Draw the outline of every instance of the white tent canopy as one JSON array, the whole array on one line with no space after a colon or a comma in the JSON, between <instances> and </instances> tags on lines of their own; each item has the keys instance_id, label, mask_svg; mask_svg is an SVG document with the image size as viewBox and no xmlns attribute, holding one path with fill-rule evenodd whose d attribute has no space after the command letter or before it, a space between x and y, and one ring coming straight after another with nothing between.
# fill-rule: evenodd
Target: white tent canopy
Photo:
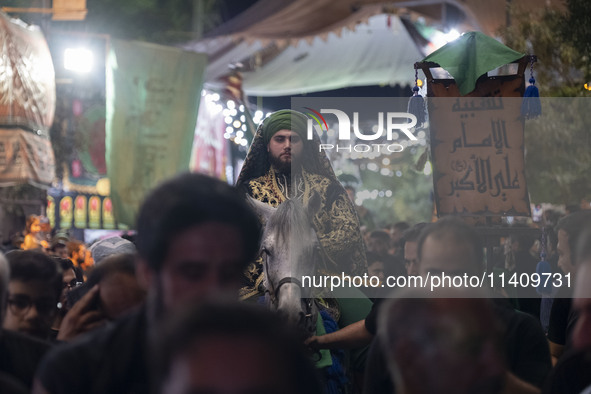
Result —
<instances>
[{"instance_id":1,"label":"white tent canopy","mask_svg":"<svg viewBox=\"0 0 591 394\"><path fill-rule=\"evenodd\" d=\"M260 96L282 96L337 89L355 86L380 85L407 85L412 83L414 79L413 63L421 60L422 56L398 17L383 14L370 17L367 24L360 24L353 30L343 30L340 37L331 32L325 40L316 36L311 43L301 40L297 46L290 46L274 59L256 71L244 73L243 87L246 94ZM390 26L387 25L390 17Z\"/></svg>"},{"instance_id":2,"label":"white tent canopy","mask_svg":"<svg viewBox=\"0 0 591 394\"><path fill-rule=\"evenodd\" d=\"M423 57L397 15L378 14L368 18L365 23L359 24L307 40L300 40L294 45L278 41L272 43L278 53L260 66L252 65L263 50L270 47L259 40L255 40L251 43L228 36L218 37L186 45L186 49L209 53L210 61L205 74L205 87L211 89L222 88L225 84L219 79L229 73L229 66L241 62L251 63L250 70L243 72L243 89L246 95L255 96L284 96L336 89L355 86L412 84L414 80L413 64Z\"/></svg>"}]
</instances>

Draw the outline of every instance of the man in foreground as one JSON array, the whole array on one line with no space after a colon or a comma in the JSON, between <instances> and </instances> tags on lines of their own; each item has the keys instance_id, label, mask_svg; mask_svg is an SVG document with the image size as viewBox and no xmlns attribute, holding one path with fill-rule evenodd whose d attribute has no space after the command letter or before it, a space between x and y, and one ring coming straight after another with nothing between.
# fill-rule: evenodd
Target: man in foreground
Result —
<instances>
[{"instance_id":1,"label":"man in foreground","mask_svg":"<svg viewBox=\"0 0 591 394\"><path fill-rule=\"evenodd\" d=\"M240 193L222 182L199 174L185 174L163 183L148 195L139 212L137 223L138 274L147 291L146 306L139 311L96 331L72 343L58 347L43 362L38 372L34 393L149 393L150 386L147 362L152 359L147 340L153 333L154 327L176 309L190 303L199 303L210 298L237 297L243 270L258 250L260 227L259 219L249 208Z\"/></svg>"}]
</instances>

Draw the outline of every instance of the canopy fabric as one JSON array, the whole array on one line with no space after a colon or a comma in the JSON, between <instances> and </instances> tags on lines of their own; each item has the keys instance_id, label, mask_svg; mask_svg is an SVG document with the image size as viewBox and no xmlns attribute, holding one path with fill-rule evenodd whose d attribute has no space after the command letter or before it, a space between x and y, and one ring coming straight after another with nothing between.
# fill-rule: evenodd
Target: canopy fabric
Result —
<instances>
[{"instance_id":1,"label":"canopy fabric","mask_svg":"<svg viewBox=\"0 0 591 394\"><path fill-rule=\"evenodd\" d=\"M414 82L414 71L412 65L423 57L398 17L394 15L379 14L367 18L366 22L337 33L330 33L307 40L302 40L295 46L285 42L275 42L265 45L259 40L249 44L243 40L235 44L230 37L220 37L185 46L185 49L208 53L210 61L205 74L205 88L220 89L224 84L219 80L230 72L228 65L243 62L243 87L245 94L256 96L285 96L357 86L382 85L408 85ZM379 12L379 8L372 7L372 13Z\"/></svg>"},{"instance_id":2,"label":"canopy fabric","mask_svg":"<svg viewBox=\"0 0 591 394\"><path fill-rule=\"evenodd\" d=\"M340 37L332 33L324 40L318 36L310 43L301 41L297 47L290 46L274 59L256 71L244 73L243 89L248 95L267 96L282 96L337 89L346 87L376 85L410 85L414 80L414 71L412 65L422 56L398 17L381 14L369 18L368 24L357 25L355 31L347 30L343 31Z\"/></svg>"},{"instance_id":3,"label":"canopy fabric","mask_svg":"<svg viewBox=\"0 0 591 394\"><path fill-rule=\"evenodd\" d=\"M489 71L522 58L525 54L513 50L494 39L479 32L469 32L464 34L457 39L447 44L423 59L426 62L433 62L437 63L451 74L454 78L459 89L461 95L465 95L473 91L476 85L476 80L482 75Z\"/></svg>"}]
</instances>

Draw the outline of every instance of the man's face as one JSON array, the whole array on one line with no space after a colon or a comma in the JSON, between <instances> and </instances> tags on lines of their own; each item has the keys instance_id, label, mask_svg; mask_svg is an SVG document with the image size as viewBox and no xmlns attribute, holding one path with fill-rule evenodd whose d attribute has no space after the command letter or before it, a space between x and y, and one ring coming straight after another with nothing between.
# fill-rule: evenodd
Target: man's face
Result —
<instances>
[{"instance_id":1,"label":"man's face","mask_svg":"<svg viewBox=\"0 0 591 394\"><path fill-rule=\"evenodd\" d=\"M272 164L278 169L285 172L290 171L292 162L299 163L303 151L304 143L298 134L289 130L280 130L272 136L268 144L267 149L269 154L269 158Z\"/></svg>"},{"instance_id":2,"label":"man's face","mask_svg":"<svg viewBox=\"0 0 591 394\"><path fill-rule=\"evenodd\" d=\"M162 388L162 393L173 394L207 393L224 394L248 394L253 393L266 394L279 393L294 394L289 383L288 373L285 369L283 360L266 344L260 340L238 337L220 336L199 340L183 354L173 359L169 375Z\"/></svg>"},{"instance_id":3,"label":"man's face","mask_svg":"<svg viewBox=\"0 0 591 394\"><path fill-rule=\"evenodd\" d=\"M478 262L473 261L474 255L472 249L468 244L459 242L448 236L443 235L443 237L436 239L430 234L422 245L422 255L419 264L419 275L426 276L428 272L432 275L439 275L444 272L445 274L450 276L467 274L472 275L478 275Z\"/></svg>"},{"instance_id":4,"label":"man's face","mask_svg":"<svg viewBox=\"0 0 591 394\"><path fill-rule=\"evenodd\" d=\"M155 274L161 286L161 300L166 311L171 311L179 305L197 298L201 299L210 298L223 293L229 293L237 297L241 281L244 262L242 237L238 229L233 225L214 222L210 222L189 228L175 237L170 244L160 272Z\"/></svg>"},{"instance_id":5,"label":"man's face","mask_svg":"<svg viewBox=\"0 0 591 394\"><path fill-rule=\"evenodd\" d=\"M571 252L568 240L569 239L568 235L564 230L560 229L557 235L558 237L557 250L559 258L558 259L558 265L564 273L575 273L575 267L572 263L571 258Z\"/></svg>"},{"instance_id":6,"label":"man's face","mask_svg":"<svg viewBox=\"0 0 591 394\"><path fill-rule=\"evenodd\" d=\"M62 280L62 286L63 284L62 292L60 297L60 301L62 305L66 305L66 297L69 292L75 287L77 282L75 273L73 269L70 269L63 271Z\"/></svg>"},{"instance_id":7,"label":"man's face","mask_svg":"<svg viewBox=\"0 0 591 394\"><path fill-rule=\"evenodd\" d=\"M48 337L57 309L57 302L55 292L53 285L41 280L22 281L20 280L10 280L8 287L7 307L3 327L8 330L22 332L45 339Z\"/></svg>"},{"instance_id":8,"label":"man's face","mask_svg":"<svg viewBox=\"0 0 591 394\"><path fill-rule=\"evenodd\" d=\"M591 280L591 261L582 261L577 272L574 293L573 306L575 311L577 311L579 316L575 325L572 336L573 346L578 349L591 348L591 288L589 284Z\"/></svg>"},{"instance_id":9,"label":"man's face","mask_svg":"<svg viewBox=\"0 0 591 394\"><path fill-rule=\"evenodd\" d=\"M67 247L64 245L65 246L60 246L55 248L54 255L57 257L63 258L67 259L68 257Z\"/></svg>"},{"instance_id":10,"label":"man's face","mask_svg":"<svg viewBox=\"0 0 591 394\"><path fill-rule=\"evenodd\" d=\"M406 241L404 247L404 254L405 266L407 271L407 275L419 275L418 268L418 242L414 241Z\"/></svg>"},{"instance_id":11,"label":"man's face","mask_svg":"<svg viewBox=\"0 0 591 394\"><path fill-rule=\"evenodd\" d=\"M385 276L385 272L384 274L385 268L384 263L380 261L376 261L374 262L368 266L368 272L369 276L375 276L379 278L380 282L380 284L384 282Z\"/></svg>"}]
</instances>

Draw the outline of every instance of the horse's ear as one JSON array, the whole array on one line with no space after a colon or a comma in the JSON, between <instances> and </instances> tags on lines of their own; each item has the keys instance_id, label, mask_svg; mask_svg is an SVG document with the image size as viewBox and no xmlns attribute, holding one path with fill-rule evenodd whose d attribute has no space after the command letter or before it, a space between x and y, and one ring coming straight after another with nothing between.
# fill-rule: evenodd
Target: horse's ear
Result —
<instances>
[{"instance_id":1,"label":"horse's ear","mask_svg":"<svg viewBox=\"0 0 591 394\"><path fill-rule=\"evenodd\" d=\"M270 205L257 200L247 195L246 197L249 205L260 217L262 217L264 222L266 223L276 210L276 208L274 208Z\"/></svg>"},{"instance_id":2,"label":"horse's ear","mask_svg":"<svg viewBox=\"0 0 591 394\"><path fill-rule=\"evenodd\" d=\"M319 211L320 211L321 205L321 198L320 194L316 191L314 191L310 197L308 201L307 207L307 214L310 219L314 218Z\"/></svg>"}]
</instances>

